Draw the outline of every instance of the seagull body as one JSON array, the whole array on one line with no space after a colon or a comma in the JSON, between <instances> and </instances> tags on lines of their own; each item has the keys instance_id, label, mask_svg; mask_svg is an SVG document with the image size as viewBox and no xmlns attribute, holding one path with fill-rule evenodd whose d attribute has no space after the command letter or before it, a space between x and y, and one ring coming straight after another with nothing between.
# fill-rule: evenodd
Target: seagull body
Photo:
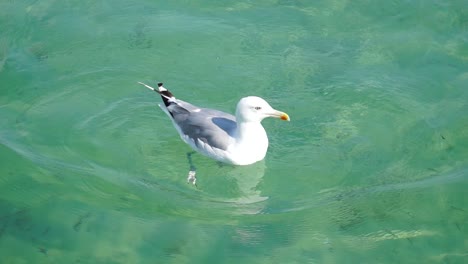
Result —
<instances>
[{"instance_id":1,"label":"seagull body","mask_svg":"<svg viewBox=\"0 0 468 264\"><path fill-rule=\"evenodd\" d=\"M206 108L201 108L184 101L175 98L171 92L163 87L162 83L158 83L158 88L154 88L143 83L139 83L160 94L164 104L159 104L160 108L169 116L182 139L195 150L206 156L225 163L237 165L248 165L264 159L268 148L268 138L265 130L261 124L262 120L267 117L274 117L289 121L289 117L286 113L273 109L264 99L254 96L244 97L238 102L235 116L218 110Z\"/></svg>"}]
</instances>

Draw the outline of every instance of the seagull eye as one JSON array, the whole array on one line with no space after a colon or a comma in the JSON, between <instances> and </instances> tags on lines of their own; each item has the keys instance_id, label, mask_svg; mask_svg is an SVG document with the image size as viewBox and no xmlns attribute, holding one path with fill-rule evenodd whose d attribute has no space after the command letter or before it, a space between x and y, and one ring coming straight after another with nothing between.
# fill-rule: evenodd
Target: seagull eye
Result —
<instances>
[{"instance_id":1,"label":"seagull eye","mask_svg":"<svg viewBox=\"0 0 468 264\"><path fill-rule=\"evenodd\" d=\"M253 108L256 110L261 110L261 107L257 106Z\"/></svg>"}]
</instances>

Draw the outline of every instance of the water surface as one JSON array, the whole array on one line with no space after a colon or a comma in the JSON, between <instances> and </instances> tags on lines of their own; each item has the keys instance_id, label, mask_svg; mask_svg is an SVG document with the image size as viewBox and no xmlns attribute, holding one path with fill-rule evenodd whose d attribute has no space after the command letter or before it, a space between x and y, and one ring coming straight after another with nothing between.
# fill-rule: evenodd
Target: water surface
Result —
<instances>
[{"instance_id":1,"label":"water surface","mask_svg":"<svg viewBox=\"0 0 468 264\"><path fill-rule=\"evenodd\" d=\"M4 1L0 3L0 216L0 255L3 263L466 263L468 259L468 212L466 191L468 186L468 15L465 1L178 1L47 1ZM189 167L186 157L189 148L180 139L168 118L157 106L160 98L138 85L137 80L154 84L160 80L180 98L195 104L233 112L238 99L249 94L264 97L276 108L289 113L292 121L267 120L263 122L270 139L270 148L265 161L246 167L223 166L200 155L194 155L198 179L198 188L185 183Z\"/></svg>"}]
</instances>

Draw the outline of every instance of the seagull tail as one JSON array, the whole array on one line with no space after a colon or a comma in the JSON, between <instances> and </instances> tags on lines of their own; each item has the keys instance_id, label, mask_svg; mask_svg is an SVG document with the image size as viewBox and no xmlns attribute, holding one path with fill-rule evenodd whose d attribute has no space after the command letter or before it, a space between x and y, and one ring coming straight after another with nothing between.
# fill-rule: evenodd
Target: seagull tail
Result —
<instances>
[{"instance_id":1,"label":"seagull tail","mask_svg":"<svg viewBox=\"0 0 468 264\"><path fill-rule=\"evenodd\" d=\"M156 92L161 95L161 97L166 107L170 105L172 100L173 102L175 99L174 95L168 90L167 89L163 87L163 83L158 83L158 87L157 89L150 86L144 83L141 82L137 82L140 84L146 87L151 90Z\"/></svg>"}]
</instances>

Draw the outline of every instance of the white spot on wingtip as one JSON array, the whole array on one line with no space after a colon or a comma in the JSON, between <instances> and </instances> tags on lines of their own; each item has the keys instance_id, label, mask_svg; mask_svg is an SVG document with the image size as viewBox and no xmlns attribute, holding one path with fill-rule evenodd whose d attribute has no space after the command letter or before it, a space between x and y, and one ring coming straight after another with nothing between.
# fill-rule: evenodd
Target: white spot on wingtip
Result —
<instances>
[{"instance_id":1,"label":"white spot on wingtip","mask_svg":"<svg viewBox=\"0 0 468 264\"><path fill-rule=\"evenodd\" d=\"M144 83L140 82L137 82L140 84L151 90L155 91L155 88L152 87Z\"/></svg>"}]
</instances>

